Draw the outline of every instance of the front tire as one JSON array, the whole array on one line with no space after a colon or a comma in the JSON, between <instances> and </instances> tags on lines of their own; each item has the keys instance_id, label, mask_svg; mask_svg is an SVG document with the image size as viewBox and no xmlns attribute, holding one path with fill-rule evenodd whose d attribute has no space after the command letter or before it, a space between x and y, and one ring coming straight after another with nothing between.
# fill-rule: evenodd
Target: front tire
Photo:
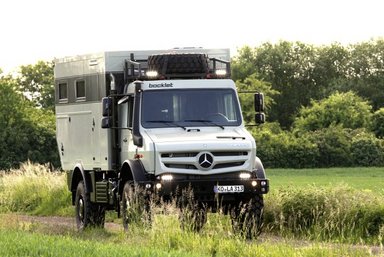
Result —
<instances>
[{"instance_id":1,"label":"front tire","mask_svg":"<svg viewBox=\"0 0 384 257\"><path fill-rule=\"evenodd\" d=\"M136 185L131 181L127 181L124 186L122 194L121 207L122 218L124 230L128 230L129 226L134 223L141 225L151 224L151 212L149 196L145 192L145 190Z\"/></svg>"},{"instance_id":2,"label":"front tire","mask_svg":"<svg viewBox=\"0 0 384 257\"><path fill-rule=\"evenodd\" d=\"M264 205L263 200L263 195L254 195L249 201L241 202L239 205L232 209L231 214L232 224L234 232L248 239L253 239L260 235L262 227L263 215L263 209Z\"/></svg>"},{"instance_id":3,"label":"front tire","mask_svg":"<svg viewBox=\"0 0 384 257\"><path fill-rule=\"evenodd\" d=\"M205 207L196 205L194 206L188 206L181 209L180 217L179 217L181 228L188 231L189 230L197 232L200 232L207 221L207 211Z\"/></svg>"}]
</instances>

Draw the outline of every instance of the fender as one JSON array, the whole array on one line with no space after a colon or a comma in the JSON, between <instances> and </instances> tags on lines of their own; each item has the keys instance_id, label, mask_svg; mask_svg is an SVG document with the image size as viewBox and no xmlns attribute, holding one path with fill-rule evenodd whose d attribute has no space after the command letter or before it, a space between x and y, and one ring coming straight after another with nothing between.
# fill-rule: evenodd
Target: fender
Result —
<instances>
[{"instance_id":1,"label":"fender","mask_svg":"<svg viewBox=\"0 0 384 257\"><path fill-rule=\"evenodd\" d=\"M128 179L132 180L137 183L148 181L148 173L146 172L142 163L140 160L125 160L122 166L122 172L130 172L131 174L123 174L121 175L125 177ZM128 171L126 170L128 167Z\"/></svg>"},{"instance_id":2,"label":"fender","mask_svg":"<svg viewBox=\"0 0 384 257\"><path fill-rule=\"evenodd\" d=\"M126 181L133 181L136 183L141 184L149 181L148 177L148 173L145 170L140 160L125 160L122 166L121 171L119 175L118 189L119 195L121 195Z\"/></svg>"},{"instance_id":3,"label":"fender","mask_svg":"<svg viewBox=\"0 0 384 257\"><path fill-rule=\"evenodd\" d=\"M79 181L83 180L84 182L85 192L88 193L92 192L92 187L90 175L85 171L80 163L77 163L72 171L69 172L67 176L67 180L70 191L72 191L72 203L74 203L75 198L75 194Z\"/></svg>"},{"instance_id":4,"label":"fender","mask_svg":"<svg viewBox=\"0 0 384 257\"><path fill-rule=\"evenodd\" d=\"M253 171L256 173L257 178L261 179L265 179L266 177L265 171L263 165L261 161L257 156L255 159L255 168L257 168Z\"/></svg>"}]
</instances>

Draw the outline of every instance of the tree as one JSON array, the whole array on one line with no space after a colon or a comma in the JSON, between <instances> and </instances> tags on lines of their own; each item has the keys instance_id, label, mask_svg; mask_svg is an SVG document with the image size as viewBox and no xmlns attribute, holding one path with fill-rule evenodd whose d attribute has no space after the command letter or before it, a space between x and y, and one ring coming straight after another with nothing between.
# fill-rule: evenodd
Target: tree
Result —
<instances>
[{"instance_id":1,"label":"tree","mask_svg":"<svg viewBox=\"0 0 384 257\"><path fill-rule=\"evenodd\" d=\"M0 170L16 167L22 162L29 160L40 163L45 163L49 162L59 167L59 159L55 137L55 119L52 111L42 109L38 109L20 93L15 90L18 88L17 82L13 79L9 77L1 77L0 82Z\"/></svg>"},{"instance_id":2,"label":"tree","mask_svg":"<svg viewBox=\"0 0 384 257\"><path fill-rule=\"evenodd\" d=\"M272 89L271 84L269 83L258 80L256 74L252 74L243 80L245 81L240 80L236 81L236 83L243 112L243 116L246 123L250 124L254 123L254 113L255 115L254 106L254 92L262 92L265 97L265 106L267 115L271 107L274 102L273 98L278 92Z\"/></svg>"},{"instance_id":3,"label":"tree","mask_svg":"<svg viewBox=\"0 0 384 257\"><path fill-rule=\"evenodd\" d=\"M384 138L384 108L381 108L375 112L372 117L372 125L371 129L376 136L376 137L380 138Z\"/></svg>"},{"instance_id":4,"label":"tree","mask_svg":"<svg viewBox=\"0 0 384 257\"><path fill-rule=\"evenodd\" d=\"M299 132L308 131L313 131L334 126L340 126L343 128L357 129L358 128L369 128L371 120L371 111L372 107L365 101L354 93L352 92L342 93L336 92L327 98L320 101L312 101L310 107L302 107L297 118L295 120L294 125L294 129Z\"/></svg>"},{"instance_id":5,"label":"tree","mask_svg":"<svg viewBox=\"0 0 384 257\"><path fill-rule=\"evenodd\" d=\"M53 69L54 65L53 62L48 62L40 61L33 65L20 66L20 75L17 79L18 84L20 92L22 92L33 102L35 106L44 108L45 109L54 110L54 78Z\"/></svg>"},{"instance_id":6,"label":"tree","mask_svg":"<svg viewBox=\"0 0 384 257\"><path fill-rule=\"evenodd\" d=\"M361 96L371 101L373 109L376 110L384 106L384 39L371 41L361 43L350 46L350 59L347 72L348 82L344 84L345 90L352 90L356 92Z\"/></svg>"}]
</instances>

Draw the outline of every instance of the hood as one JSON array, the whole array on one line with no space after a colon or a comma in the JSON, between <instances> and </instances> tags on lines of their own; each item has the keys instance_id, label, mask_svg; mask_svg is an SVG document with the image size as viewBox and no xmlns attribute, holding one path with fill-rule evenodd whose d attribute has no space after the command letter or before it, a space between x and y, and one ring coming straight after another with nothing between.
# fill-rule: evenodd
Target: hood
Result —
<instances>
[{"instance_id":1,"label":"hood","mask_svg":"<svg viewBox=\"0 0 384 257\"><path fill-rule=\"evenodd\" d=\"M232 129L219 130L216 128L188 128L184 130L180 128L173 128L171 129L154 129L145 131L147 134L155 144L168 143L176 143L203 141L203 142L214 141L227 141L225 140L234 141L244 141L249 139L249 134L244 132L244 130L238 128Z\"/></svg>"}]
</instances>

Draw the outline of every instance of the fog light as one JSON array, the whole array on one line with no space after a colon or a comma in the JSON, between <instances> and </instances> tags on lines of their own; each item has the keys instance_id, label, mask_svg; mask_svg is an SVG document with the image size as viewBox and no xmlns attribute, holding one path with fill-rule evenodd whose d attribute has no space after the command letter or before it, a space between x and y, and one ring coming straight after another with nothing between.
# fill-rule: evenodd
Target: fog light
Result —
<instances>
[{"instance_id":1,"label":"fog light","mask_svg":"<svg viewBox=\"0 0 384 257\"><path fill-rule=\"evenodd\" d=\"M173 176L169 174L167 175L162 175L161 178L163 181L169 181L173 180Z\"/></svg>"},{"instance_id":2,"label":"fog light","mask_svg":"<svg viewBox=\"0 0 384 257\"><path fill-rule=\"evenodd\" d=\"M251 175L250 173L240 173L239 177L241 178L239 179L248 179L252 176Z\"/></svg>"},{"instance_id":3,"label":"fog light","mask_svg":"<svg viewBox=\"0 0 384 257\"><path fill-rule=\"evenodd\" d=\"M225 76L227 74L226 70L216 70L216 72L215 72L217 76Z\"/></svg>"},{"instance_id":4,"label":"fog light","mask_svg":"<svg viewBox=\"0 0 384 257\"><path fill-rule=\"evenodd\" d=\"M145 187L146 189L150 189L151 188L151 184L146 184Z\"/></svg>"},{"instance_id":5,"label":"fog light","mask_svg":"<svg viewBox=\"0 0 384 257\"><path fill-rule=\"evenodd\" d=\"M255 187L257 186L257 181L252 181L251 184L254 188Z\"/></svg>"},{"instance_id":6,"label":"fog light","mask_svg":"<svg viewBox=\"0 0 384 257\"><path fill-rule=\"evenodd\" d=\"M266 186L267 182L266 184L266 181L261 181L261 186Z\"/></svg>"},{"instance_id":7,"label":"fog light","mask_svg":"<svg viewBox=\"0 0 384 257\"><path fill-rule=\"evenodd\" d=\"M156 189L158 189L158 190L162 188L162 185L159 183L156 184Z\"/></svg>"}]
</instances>

